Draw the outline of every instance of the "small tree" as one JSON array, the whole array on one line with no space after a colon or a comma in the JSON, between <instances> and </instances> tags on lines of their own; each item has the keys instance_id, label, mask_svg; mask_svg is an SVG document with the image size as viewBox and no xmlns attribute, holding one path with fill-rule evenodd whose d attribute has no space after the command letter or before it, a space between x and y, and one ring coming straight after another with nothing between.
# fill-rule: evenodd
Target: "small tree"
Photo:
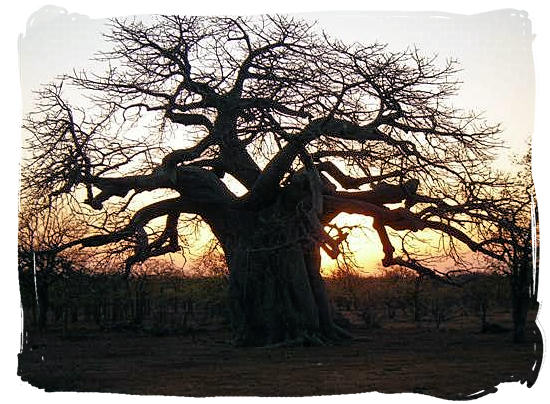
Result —
<instances>
[{"instance_id":1,"label":"small tree","mask_svg":"<svg viewBox=\"0 0 550 404\"><path fill-rule=\"evenodd\" d=\"M74 217L61 206L57 204L51 205L45 209L31 201L25 201L19 213L19 226L18 255L20 278L32 276L34 289L35 303L38 308L38 324L40 330L45 330L47 326L47 316L50 305L50 284L54 281L55 275L72 270L73 265L78 265L79 259L77 255L72 254L67 251L58 255L59 248L74 239L82 237L83 233L77 224Z\"/></svg>"},{"instance_id":2,"label":"small tree","mask_svg":"<svg viewBox=\"0 0 550 404\"><path fill-rule=\"evenodd\" d=\"M519 342L525 341L525 330L528 311L534 301L536 303L538 280L538 253L539 249L538 226L538 217L533 180L531 174L531 154L529 150L523 157L517 159L518 171L508 182L508 186L501 191L500 198L503 202L497 205L493 213L492 225L487 227L487 232L485 245L493 251L497 253L499 258L496 263L493 259L489 265L498 272L505 274L510 280L512 300L512 314L514 325L514 341Z\"/></svg>"}]
</instances>

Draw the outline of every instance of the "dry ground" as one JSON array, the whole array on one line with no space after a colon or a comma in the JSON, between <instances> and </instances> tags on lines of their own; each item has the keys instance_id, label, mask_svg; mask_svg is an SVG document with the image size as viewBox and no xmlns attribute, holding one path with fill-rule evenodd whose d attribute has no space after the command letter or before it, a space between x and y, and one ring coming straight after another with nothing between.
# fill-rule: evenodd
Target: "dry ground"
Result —
<instances>
[{"instance_id":1,"label":"dry ground","mask_svg":"<svg viewBox=\"0 0 550 404\"><path fill-rule=\"evenodd\" d=\"M267 348L237 348L228 343L228 332L201 332L191 336L154 336L125 332L98 332L63 338L52 333L45 336L31 338L20 356L19 373L23 380L48 391L77 391L196 396L236 395L293 396L353 393L375 391L387 393L414 392L452 399L465 398L480 391L491 392L498 383L509 381L534 381L539 369L531 370L541 359L541 337L533 322L529 331L529 342L521 345L512 344L510 333L479 334L473 322L455 322L438 331L431 324L418 327L410 323L385 324L380 330L354 329L355 340L339 346Z\"/></svg>"}]
</instances>

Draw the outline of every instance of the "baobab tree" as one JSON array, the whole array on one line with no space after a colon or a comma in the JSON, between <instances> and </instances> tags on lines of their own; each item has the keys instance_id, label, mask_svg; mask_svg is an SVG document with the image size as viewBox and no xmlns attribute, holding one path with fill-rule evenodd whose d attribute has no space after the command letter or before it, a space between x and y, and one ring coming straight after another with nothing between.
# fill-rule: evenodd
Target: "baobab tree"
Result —
<instances>
[{"instance_id":1,"label":"baobab tree","mask_svg":"<svg viewBox=\"0 0 550 404\"><path fill-rule=\"evenodd\" d=\"M450 103L459 86L456 61L423 56L415 48L393 53L383 44L346 44L325 34L313 24L285 16L237 18L161 16L147 19L113 19L105 38L113 47L96 58L107 66L103 73L75 72L40 90L36 110L25 121L29 157L23 170L23 192L52 199L70 197L106 218L91 234L64 244L60 249L124 244L131 248L124 267L179 250L180 222L191 215L207 223L223 249L230 277L229 305L237 343L254 345L293 340L320 343L346 334L334 324L320 271L321 249L336 258L346 234L326 227L342 212L371 216L384 250L383 266L399 265L445 281L450 276L426 265L411 251L396 250L388 231L433 233L445 238L453 251L458 244L497 258L471 230L479 222L463 220L480 207L471 202L479 187L497 183L489 168L500 128L486 123L478 115L454 108ZM156 200L142 198L147 191L155 191ZM448 207L461 205L460 216ZM131 202L142 197L139 208ZM69 84L70 94L62 91Z\"/></svg>"}]
</instances>

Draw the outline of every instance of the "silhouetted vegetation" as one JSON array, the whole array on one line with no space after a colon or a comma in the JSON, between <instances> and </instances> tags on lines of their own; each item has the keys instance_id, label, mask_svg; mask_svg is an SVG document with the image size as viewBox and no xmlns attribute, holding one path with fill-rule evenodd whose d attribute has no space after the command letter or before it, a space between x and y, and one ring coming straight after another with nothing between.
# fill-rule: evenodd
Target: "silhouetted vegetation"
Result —
<instances>
[{"instance_id":1,"label":"silhouetted vegetation","mask_svg":"<svg viewBox=\"0 0 550 404\"><path fill-rule=\"evenodd\" d=\"M229 328L228 295L228 279L222 276L183 276L179 274L145 274L128 277L118 273L96 274L66 265L63 270L51 274L49 282L49 303L43 327L68 333L72 332L81 333L92 329L137 331L155 333L191 333L200 330ZM409 323L439 329L451 320L477 321L480 332L496 331L500 325L492 323L491 314L495 312L509 314L512 309L512 296L510 281L504 276L493 273L477 273L460 276L461 286L446 285L430 278L422 278L407 270L390 270L379 276L366 277L347 273L325 278L328 293L337 323L344 328L381 328L390 323ZM38 309L34 273L29 270L20 270L20 284L26 331L39 328ZM531 305L535 308L537 302L533 299Z\"/></svg>"},{"instance_id":2,"label":"silhouetted vegetation","mask_svg":"<svg viewBox=\"0 0 550 404\"><path fill-rule=\"evenodd\" d=\"M535 326L533 309L526 324L526 340L532 344L512 345L511 297L510 282L504 276L493 274L473 274L462 277L466 283L461 287L447 285L400 270L373 277L337 276L325 279L335 322L355 335L354 340L321 348L284 346L252 350L239 349L230 344L231 333L230 316L227 308L228 284L226 277L194 277L148 275L125 277L120 274L95 274L77 270L53 275L50 287L50 303L46 328L38 332L32 271L21 272L20 277L25 324L19 374L34 385L50 390L102 391L140 394L203 395L223 394L264 395L300 395L350 393L367 391L398 392L411 391L448 398L464 398L470 394L484 395L500 382L517 380L535 383L541 359L541 338ZM323 383L315 383L328 372L332 375ZM185 371L185 382L180 376Z\"/></svg>"}]
</instances>

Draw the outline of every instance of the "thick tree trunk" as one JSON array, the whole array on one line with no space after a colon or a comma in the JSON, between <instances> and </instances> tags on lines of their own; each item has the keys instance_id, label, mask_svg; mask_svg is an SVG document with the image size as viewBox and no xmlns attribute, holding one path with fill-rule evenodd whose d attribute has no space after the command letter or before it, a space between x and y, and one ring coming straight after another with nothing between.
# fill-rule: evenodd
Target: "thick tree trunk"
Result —
<instances>
[{"instance_id":1,"label":"thick tree trunk","mask_svg":"<svg viewBox=\"0 0 550 404\"><path fill-rule=\"evenodd\" d=\"M283 190L272 204L257 211L242 211L232 212L231 229L221 237L230 274L230 309L235 342L240 345L265 345L281 343L320 344L342 337L347 334L333 323L329 301L320 272L320 231L322 227L319 221L320 206L315 196L319 185L306 173L295 177L292 183Z\"/></svg>"},{"instance_id":2,"label":"thick tree trunk","mask_svg":"<svg viewBox=\"0 0 550 404\"><path fill-rule=\"evenodd\" d=\"M306 246L298 244L259 249L240 248L233 251L228 261L230 272L230 303L232 322L236 343L240 345L265 345L286 342L294 342L306 344L320 344L343 335L333 324L329 302L322 279L319 273L319 247L312 243Z\"/></svg>"}]
</instances>

